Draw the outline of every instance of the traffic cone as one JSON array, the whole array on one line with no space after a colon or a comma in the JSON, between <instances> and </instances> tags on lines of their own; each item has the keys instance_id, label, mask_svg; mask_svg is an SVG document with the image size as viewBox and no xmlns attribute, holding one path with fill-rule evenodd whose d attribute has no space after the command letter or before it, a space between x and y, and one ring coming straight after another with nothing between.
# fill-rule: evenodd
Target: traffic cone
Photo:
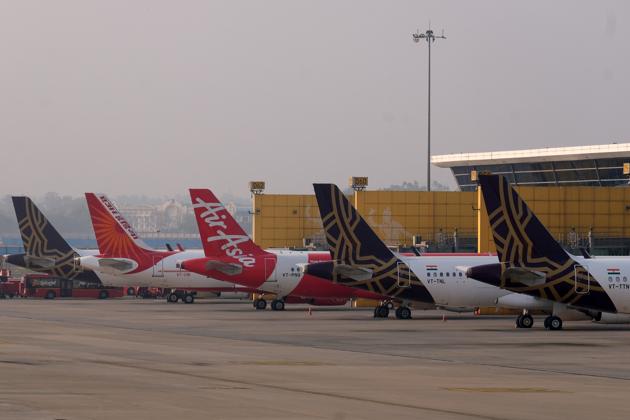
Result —
<instances>
[{"instance_id":1,"label":"traffic cone","mask_svg":"<svg viewBox=\"0 0 630 420\"><path fill-rule=\"evenodd\" d=\"M442 321L445 322L447 321L446 315L444 314L443 313Z\"/></svg>"}]
</instances>

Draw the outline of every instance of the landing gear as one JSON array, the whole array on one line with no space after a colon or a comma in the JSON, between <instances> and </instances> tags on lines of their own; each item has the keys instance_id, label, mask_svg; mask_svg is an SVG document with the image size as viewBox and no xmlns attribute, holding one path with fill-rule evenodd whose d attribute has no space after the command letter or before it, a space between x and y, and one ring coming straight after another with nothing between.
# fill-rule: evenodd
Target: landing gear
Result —
<instances>
[{"instance_id":1,"label":"landing gear","mask_svg":"<svg viewBox=\"0 0 630 420\"><path fill-rule=\"evenodd\" d=\"M375 306L374 313L374 317L377 318L387 318L389 315L389 308L387 304L383 304L376 307Z\"/></svg>"},{"instance_id":2,"label":"landing gear","mask_svg":"<svg viewBox=\"0 0 630 420\"><path fill-rule=\"evenodd\" d=\"M285 305L284 301L279 299L276 299L272 301L271 305L271 309L275 311L281 311L285 309Z\"/></svg>"},{"instance_id":3,"label":"landing gear","mask_svg":"<svg viewBox=\"0 0 630 420\"><path fill-rule=\"evenodd\" d=\"M533 326L534 322L533 318L531 315L527 314L522 314L517 317L516 324L517 328L530 328Z\"/></svg>"},{"instance_id":4,"label":"landing gear","mask_svg":"<svg viewBox=\"0 0 630 420\"><path fill-rule=\"evenodd\" d=\"M399 319L411 319L411 311L409 307L403 306L401 306L396 309L395 314L396 318Z\"/></svg>"},{"instance_id":5,"label":"landing gear","mask_svg":"<svg viewBox=\"0 0 630 420\"><path fill-rule=\"evenodd\" d=\"M169 293L167 296L167 302L172 303L177 303L179 299L179 296L175 293Z\"/></svg>"},{"instance_id":6,"label":"landing gear","mask_svg":"<svg viewBox=\"0 0 630 420\"><path fill-rule=\"evenodd\" d=\"M184 303L186 304L190 304L194 303L195 298L193 294L189 293L187 293L183 298Z\"/></svg>"},{"instance_id":7,"label":"landing gear","mask_svg":"<svg viewBox=\"0 0 630 420\"><path fill-rule=\"evenodd\" d=\"M262 299L256 299L253 304L255 309L258 310L263 310L266 308L267 304L266 300Z\"/></svg>"},{"instance_id":8,"label":"landing gear","mask_svg":"<svg viewBox=\"0 0 630 420\"><path fill-rule=\"evenodd\" d=\"M561 318L551 315L553 316L549 316L545 319L544 324L545 328L551 330L561 330L562 328L562 322Z\"/></svg>"}]
</instances>

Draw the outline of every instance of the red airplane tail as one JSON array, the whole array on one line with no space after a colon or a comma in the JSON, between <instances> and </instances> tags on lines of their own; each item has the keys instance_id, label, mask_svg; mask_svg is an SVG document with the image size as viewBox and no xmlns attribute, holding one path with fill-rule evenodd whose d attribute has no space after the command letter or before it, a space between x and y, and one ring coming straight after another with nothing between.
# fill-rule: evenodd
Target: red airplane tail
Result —
<instances>
[{"instance_id":1,"label":"red airplane tail","mask_svg":"<svg viewBox=\"0 0 630 420\"><path fill-rule=\"evenodd\" d=\"M130 224L126 220L111 201L103 194L85 193L86 198L100 254L110 257L129 258L139 261L146 259L152 254L157 252L143 242Z\"/></svg>"},{"instance_id":2,"label":"red airplane tail","mask_svg":"<svg viewBox=\"0 0 630 420\"><path fill-rule=\"evenodd\" d=\"M256 256L268 253L254 243L238 223L209 189L190 189L191 198L204 250L206 257L220 257L224 256L236 259L245 267L253 266Z\"/></svg>"}]
</instances>

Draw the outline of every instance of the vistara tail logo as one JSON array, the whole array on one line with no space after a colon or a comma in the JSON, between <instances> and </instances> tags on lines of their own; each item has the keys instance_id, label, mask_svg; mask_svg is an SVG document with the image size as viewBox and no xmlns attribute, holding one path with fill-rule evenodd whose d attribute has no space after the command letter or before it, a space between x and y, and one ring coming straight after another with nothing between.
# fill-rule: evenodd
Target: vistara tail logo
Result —
<instances>
[{"instance_id":1,"label":"vistara tail logo","mask_svg":"<svg viewBox=\"0 0 630 420\"><path fill-rule=\"evenodd\" d=\"M235 235L226 233L227 227L225 221L229 215L220 213L228 212L221 203L208 203L197 197L193 206L194 210L200 208L205 209L199 216L216 235L207 237L206 242L210 243L219 241L224 242L220 248L227 256L235 258L246 267L253 267L255 263L255 258L250 254L246 254L240 249L239 244L250 241L249 235Z\"/></svg>"}]
</instances>

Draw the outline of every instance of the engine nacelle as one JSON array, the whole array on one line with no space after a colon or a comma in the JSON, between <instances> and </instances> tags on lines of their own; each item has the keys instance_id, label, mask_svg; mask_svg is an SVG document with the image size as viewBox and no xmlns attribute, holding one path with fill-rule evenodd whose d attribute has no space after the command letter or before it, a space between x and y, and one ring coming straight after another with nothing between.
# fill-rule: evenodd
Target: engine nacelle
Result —
<instances>
[{"instance_id":1,"label":"engine nacelle","mask_svg":"<svg viewBox=\"0 0 630 420\"><path fill-rule=\"evenodd\" d=\"M603 324L626 324L630 323L630 315L626 314L618 314L614 313L598 312L594 317L592 321Z\"/></svg>"},{"instance_id":2,"label":"engine nacelle","mask_svg":"<svg viewBox=\"0 0 630 420\"><path fill-rule=\"evenodd\" d=\"M540 299L527 295L515 293L511 293L497 298L495 303L498 307L514 309L542 310L547 311L551 311L553 308L553 302Z\"/></svg>"}]
</instances>

